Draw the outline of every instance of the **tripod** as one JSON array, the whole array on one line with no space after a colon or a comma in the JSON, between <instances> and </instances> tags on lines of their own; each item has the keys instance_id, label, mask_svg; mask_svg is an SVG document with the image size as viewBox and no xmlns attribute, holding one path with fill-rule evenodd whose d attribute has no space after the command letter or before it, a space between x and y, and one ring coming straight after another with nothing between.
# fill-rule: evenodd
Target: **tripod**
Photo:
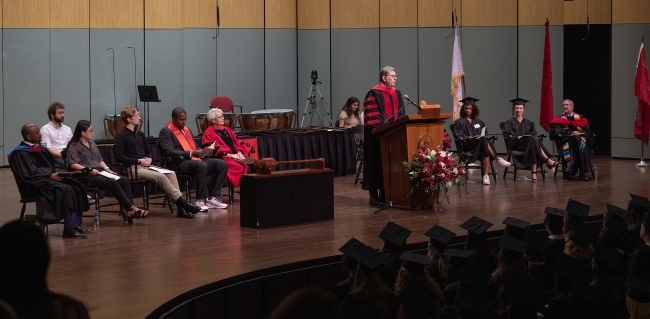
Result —
<instances>
[{"instance_id":1,"label":"tripod","mask_svg":"<svg viewBox=\"0 0 650 319\"><path fill-rule=\"evenodd\" d=\"M307 111L309 109L310 118L309 122L309 126L312 126L314 118L314 113L318 113L318 104L321 103L326 115L326 117L329 122L330 126L334 126L330 116L329 109L318 87L317 83L323 84L317 80L317 76L315 78L312 72L312 82L309 95L304 109L303 116L301 122L300 127L303 127L304 122ZM318 95L319 99L317 100L316 92ZM320 124L323 124L322 119Z\"/></svg>"}]
</instances>

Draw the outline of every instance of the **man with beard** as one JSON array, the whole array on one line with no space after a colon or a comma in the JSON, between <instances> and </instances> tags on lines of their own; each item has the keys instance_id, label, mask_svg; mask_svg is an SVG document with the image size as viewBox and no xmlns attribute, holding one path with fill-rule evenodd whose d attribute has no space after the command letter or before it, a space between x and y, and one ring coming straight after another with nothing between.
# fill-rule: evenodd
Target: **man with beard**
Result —
<instances>
[{"instance_id":1,"label":"man with beard","mask_svg":"<svg viewBox=\"0 0 650 319\"><path fill-rule=\"evenodd\" d=\"M65 166L65 162L62 158L61 151L66 148L73 134L69 126L63 124L65 115L65 106L59 102L53 102L48 108L47 113L50 121L40 129L41 139L42 144L47 147L47 149L54 158L58 168L67 169Z\"/></svg>"},{"instance_id":2,"label":"man with beard","mask_svg":"<svg viewBox=\"0 0 650 319\"><path fill-rule=\"evenodd\" d=\"M565 164L563 174L565 179L572 179L575 174L578 173L578 179L584 181L588 181L585 172L591 170L591 160L593 153L594 136L593 135L587 119L582 115L574 112L574 102L566 98L562 103L563 109L563 113L551 121L551 126L550 139L554 141L561 146L561 151L560 155Z\"/></svg>"}]
</instances>

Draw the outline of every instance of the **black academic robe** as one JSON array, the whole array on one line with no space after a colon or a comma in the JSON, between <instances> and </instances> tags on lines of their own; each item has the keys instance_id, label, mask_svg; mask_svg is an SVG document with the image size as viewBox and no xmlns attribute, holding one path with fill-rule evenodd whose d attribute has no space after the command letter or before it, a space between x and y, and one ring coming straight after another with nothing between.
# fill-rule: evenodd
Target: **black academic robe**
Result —
<instances>
[{"instance_id":1,"label":"black academic robe","mask_svg":"<svg viewBox=\"0 0 650 319\"><path fill-rule=\"evenodd\" d=\"M554 265L559 256L563 253L564 249L565 242L564 239L551 239L551 242L549 248L546 253L546 258L549 265L551 267Z\"/></svg>"},{"instance_id":2,"label":"black academic robe","mask_svg":"<svg viewBox=\"0 0 650 319\"><path fill-rule=\"evenodd\" d=\"M347 295L350 293L352 285L354 281L354 277L352 276L348 276L345 280L337 284L331 291L331 293L337 301L339 305L340 305Z\"/></svg>"},{"instance_id":3,"label":"black academic robe","mask_svg":"<svg viewBox=\"0 0 650 319\"><path fill-rule=\"evenodd\" d=\"M477 161L489 156L489 147L496 151L493 144L487 138L473 139L468 139L472 136L480 136L482 129L486 126L484 122L478 118L474 118L471 122L466 118L462 118L455 121L454 124L453 134L455 139L461 141L464 145L462 148L461 153L463 160L471 162ZM487 136L488 133L486 128L485 135Z\"/></svg>"},{"instance_id":4,"label":"black academic robe","mask_svg":"<svg viewBox=\"0 0 650 319\"><path fill-rule=\"evenodd\" d=\"M542 138L538 137L535 127L535 123L525 118L520 122L514 117L505 122L502 129L503 133L510 136L508 141L509 147L512 152L512 156L515 167L522 169L530 168L534 164L540 165L544 163L544 152L547 158L550 153L542 144Z\"/></svg>"},{"instance_id":5,"label":"black academic robe","mask_svg":"<svg viewBox=\"0 0 650 319\"><path fill-rule=\"evenodd\" d=\"M541 263L529 263L527 267L528 275L533 281L538 290L545 295L549 295L553 292L554 288L554 280L555 276L553 271L550 267L548 263L543 262Z\"/></svg>"},{"instance_id":6,"label":"black academic robe","mask_svg":"<svg viewBox=\"0 0 650 319\"><path fill-rule=\"evenodd\" d=\"M359 294L353 293L348 294L341 305L341 311L346 319L392 319L396 317L399 304L397 297L393 294L387 291L376 298L361 299ZM377 299L383 300L386 303L387 309L383 310L378 307L376 303L381 302Z\"/></svg>"},{"instance_id":7,"label":"black academic robe","mask_svg":"<svg viewBox=\"0 0 650 319\"><path fill-rule=\"evenodd\" d=\"M80 214L89 209L89 205L85 187L77 181L71 178L65 178L63 182L54 181L50 178L51 174L64 170L56 168L56 162L54 158L47 150L43 149L39 152L31 148L19 148L11 152L10 159L10 164L17 180L21 183L25 184L35 196L36 204L36 214L44 223L53 223L57 222L73 213ZM21 143L21 146L27 146L27 144Z\"/></svg>"},{"instance_id":8,"label":"black academic robe","mask_svg":"<svg viewBox=\"0 0 650 319\"><path fill-rule=\"evenodd\" d=\"M425 267L425 269L438 286L440 286L446 284L447 280L446 278L443 278L443 274L440 270L440 260L441 259L438 258L430 260L429 261Z\"/></svg>"},{"instance_id":9,"label":"black academic robe","mask_svg":"<svg viewBox=\"0 0 650 319\"><path fill-rule=\"evenodd\" d=\"M570 169L564 171L569 173L569 175L573 175L579 171L591 170L591 161L593 154L594 137L588 124L579 127L580 131L585 134L571 136L572 132L578 130L578 126L551 123L550 128L550 139L555 141L561 151L560 158L564 164L570 153ZM572 119L577 116L586 121L583 115L577 114L568 116L563 114L556 119L563 120ZM563 147L566 145L568 149L565 155Z\"/></svg>"},{"instance_id":10,"label":"black academic robe","mask_svg":"<svg viewBox=\"0 0 650 319\"><path fill-rule=\"evenodd\" d=\"M423 319L436 318L442 309L443 302L438 295L419 282L413 282L403 289L397 297L400 303L398 319Z\"/></svg>"},{"instance_id":11,"label":"black academic robe","mask_svg":"<svg viewBox=\"0 0 650 319\"><path fill-rule=\"evenodd\" d=\"M400 118L405 116L404 104L401 93L398 89L391 90L384 87L379 83L369 91L364 100L364 153L363 176L362 189L369 190L383 189L383 178L381 158L381 153L379 137L372 134L372 129L385 124L387 120L387 116L390 118L388 122L395 120L395 117Z\"/></svg>"}]
</instances>

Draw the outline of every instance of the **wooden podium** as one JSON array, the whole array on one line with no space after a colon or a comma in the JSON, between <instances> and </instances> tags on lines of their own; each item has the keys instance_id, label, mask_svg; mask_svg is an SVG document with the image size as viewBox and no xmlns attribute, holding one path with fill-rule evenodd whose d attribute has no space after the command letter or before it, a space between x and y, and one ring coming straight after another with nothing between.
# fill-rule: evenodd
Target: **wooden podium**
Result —
<instances>
[{"instance_id":1,"label":"wooden podium","mask_svg":"<svg viewBox=\"0 0 650 319\"><path fill-rule=\"evenodd\" d=\"M393 205L410 206L410 185L407 173L403 164L404 161L410 162L418 150L418 142L422 136L429 135L431 148L442 145L445 120L452 117L452 113L443 113L433 112L427 107L423 107L423 115L415 114L404 117L396 121L385 124L372 130L372 133L380 135L380 141L385 201L392 201Z\"/></svg>"}]
</instances>

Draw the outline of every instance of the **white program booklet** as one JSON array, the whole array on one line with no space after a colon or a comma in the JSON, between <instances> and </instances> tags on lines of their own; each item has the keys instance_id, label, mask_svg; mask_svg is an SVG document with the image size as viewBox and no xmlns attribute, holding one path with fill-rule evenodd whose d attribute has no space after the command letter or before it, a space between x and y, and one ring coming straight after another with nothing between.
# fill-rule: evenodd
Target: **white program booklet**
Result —
<instances>
[{"instance_id":1,"label":"white program booklet","mask_svg":"<svg viewBox=\"0 0 650 319\"><path fill-rule=\"evenodd\" d=\"M100 171L100 175L102 176L116 180L119 180L120 178L120 176L104 171Z\"/></svg>"},{"instance_id":2,"label":"white program booklet","mask_svg":"<svg viewBox=\"0 0 650 319\"><path fill-rule=\"evenodd\" d=\"M173 171L166 169L154 166L149 166L148 169L156 171L160 173L165 174L173 173Z\"/></svg>"},{"instance_id":3,"label":"white program booklet","mask_svg":"<svg viewBox=\"0 0 650 319\"><path fill-rule=\"evenodd\" d=\"M486 131L486 127L485 126L481 129L481 133L480 136L479 136L475 138L479 139L485 136Z\"/></svg>"}]
</instances>

